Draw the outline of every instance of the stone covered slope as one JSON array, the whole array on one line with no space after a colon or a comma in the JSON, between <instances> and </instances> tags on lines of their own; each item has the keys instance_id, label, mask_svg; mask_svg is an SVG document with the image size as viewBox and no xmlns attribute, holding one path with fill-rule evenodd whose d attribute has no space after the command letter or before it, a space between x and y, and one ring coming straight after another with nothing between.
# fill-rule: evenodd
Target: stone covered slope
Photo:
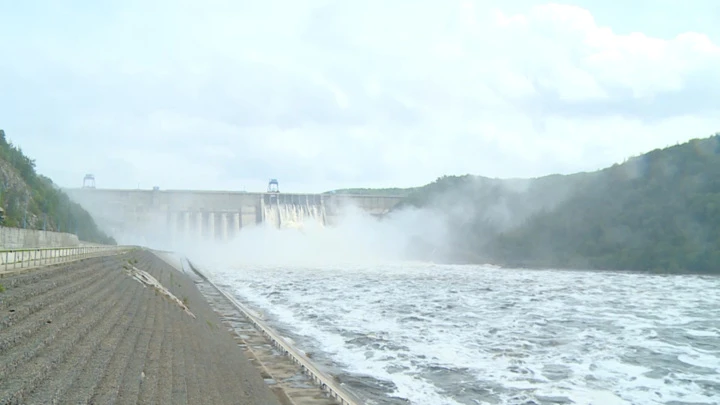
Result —
<instances>
[{"instance_id":1,"label":"stone covered slope","mask_svg":"<svg viewBox=\"0 0 720 405\"><path fill-rule=\"evenodd\" d=\"M139 403L168 404L278 404L277 400L190 279L149 252L138 250L128 254L89 259L0 277L5 292L0 292L0 404L13 403L42 404L56 403L133 404ZM188 307L194 318L168 296L131 278L126 270L132 266L147 271Z\"/></svg>"}]
</instances>

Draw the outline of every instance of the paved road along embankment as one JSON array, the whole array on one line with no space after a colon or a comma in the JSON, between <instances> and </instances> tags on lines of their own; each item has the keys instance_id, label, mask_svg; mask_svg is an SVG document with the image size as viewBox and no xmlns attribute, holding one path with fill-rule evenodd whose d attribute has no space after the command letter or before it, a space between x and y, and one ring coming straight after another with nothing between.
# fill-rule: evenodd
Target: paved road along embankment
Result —
<instances>
[{"instance_id":1,"label":"paved road along embankment","mask_svg":"<svg viewBox=\"0 0 720 405\"><path fill-rule=\"evenodd\" d=\"M142 403L173 404L246 404L273 405L279 402L189 278L149 252L137 250L125 254L85 259L70 263L37 268L19 273L2 275L0 293L0 403L46 404L55 403L131 404ZM146 282L155 278L170 294ZM138 278L137 269L147 272Z\"/></svg>"}]
</instances>

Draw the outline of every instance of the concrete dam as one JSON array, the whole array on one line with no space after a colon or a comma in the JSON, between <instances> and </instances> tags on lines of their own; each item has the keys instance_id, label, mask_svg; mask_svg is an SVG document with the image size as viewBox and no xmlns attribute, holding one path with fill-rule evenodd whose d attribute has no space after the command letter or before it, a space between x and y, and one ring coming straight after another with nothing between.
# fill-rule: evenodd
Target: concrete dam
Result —
<instances>
[{"instance_id":1,"label":"concrete dam","mask_svg":"<svg viewBox=\"0 0 720 405\"><path fill-rule=\"evenodd\" d=\"M153 241L163 241L166 246L182 241L189 242L200 240L226 241L231 239L244 228L267 224L280 228L295 228L311 222L324 226L333 226L344 210L351 207L374 216L382 216L401 201L404 197L391 196L328 194L252 193L248 192L220 191L117 189L99 189L87 187L64 190L73 201L79 204L91 214L100 228L123 244L147 244Z\"/></svg>"}]
</instances>

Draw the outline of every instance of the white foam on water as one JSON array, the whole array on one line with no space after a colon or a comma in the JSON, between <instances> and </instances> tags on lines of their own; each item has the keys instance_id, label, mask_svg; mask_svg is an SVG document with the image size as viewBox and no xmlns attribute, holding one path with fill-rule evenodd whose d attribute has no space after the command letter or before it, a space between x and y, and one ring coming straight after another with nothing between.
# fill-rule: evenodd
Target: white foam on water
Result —
<instances>
[{"instance_id":1,"label":"white foam on water","mask_svg":"<svg viewBox=\"0 0 720 405\"><path fill-rule=\"evenodd\" d=\"M405 374L395 374L387 372L384 366L392 357L388 358L384 361L379 361L375 358L368 358L366 348L354 349L348 348L345 343L346 339L338 334L326 331L315 324L297 316L295 311L287 307L272 302L251 288L242 286L235 289L235 293L246 299L252 304L268 309L275 316L275 321L282 325L292 325L292 332L300 336L312 337L319 345L311 349L304 347L299 347L302 351L313 353L319 350L330 356L348 372L363 375L369 375L375 378L392 381L398 384L397 396L409 399L415 403L431 403L439 405L461 405L457 402L449 399L438 393L433 385L424 381ZM376 331L380 334L389 327L396 327L382 321L376 322L368 329ZM295 296L292 301L299 302L303 300L303 296ZM357 319L367 326L370 319ZM357 331L367 330L358 326ZM370 332L368 336L377 334ZM293 339L292 343L298 347Z\"/></svg>"},{"instance_id":2,"label":"white foam on water","mask_svg":"<svg viewBox=\"0 0 720 405\"><path fill-rule=\"evenodd\" d=\"M677 356L678 360L686 364L698 367L706 368L712 370L716 372L720 372L720 361L718 361L718 357L715 355L710 355L699 353L693 353L695 354L688 355L682 354Z\"/></svg>"},{"instance_id":3,"label":"white foam on water","mask_svg":"<svg viewBox=\"0 0 720 405\"><path fill-rule=\"evenodd\" d=\"M711 330L695 330L689 329L691 330L687 330L684 332L692 336L701 337L720 337L720 333L717 329Z\"/></svg>"},{"instance_id":4,"label":"white foam on water","mask_svg":"<svg viewBox=\"0 0 720 405\"><path fill-rule=\"evenodd\" d=\"M449 405L493 402L510 404L561 398L576 404L665 404L671 401L712 404L720 394L698 380L719 384L720 342L715 338L720 324L720 279L688 276L656 276L626 273L512 270L477 266L394 264L321 267L258 266L210 271L211 278L230 287L238 298L267 314L271 324L293 339L302 351L322 354L349 375L368 375L379 381L391 381L397 389L391 394L419 405Z\"/></svg>"}]
</instances>

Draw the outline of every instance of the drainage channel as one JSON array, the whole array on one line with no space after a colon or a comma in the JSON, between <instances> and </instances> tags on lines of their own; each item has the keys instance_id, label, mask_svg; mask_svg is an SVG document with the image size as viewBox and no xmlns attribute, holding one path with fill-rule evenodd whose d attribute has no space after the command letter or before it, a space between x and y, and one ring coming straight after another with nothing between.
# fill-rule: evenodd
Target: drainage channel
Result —
<instances>
[{"instance_id":1,"label":"drainage channel","mask_svg":"<svg viewBox=\"0 0 720 405\"><path fill-rule=\"evenodd\" d=\"M360 401L341 388L341 384L332 377L322 373L292 346L271 330L260 320L233 298L221 290L191 263L190 270L184 269L187 274L193 276L197 287L231 332L240 347L245 351L247 356L260 371L267 384L284 405L304 405L308 404L329 405L360 405Z\"/></svg>"}]
</instances>

